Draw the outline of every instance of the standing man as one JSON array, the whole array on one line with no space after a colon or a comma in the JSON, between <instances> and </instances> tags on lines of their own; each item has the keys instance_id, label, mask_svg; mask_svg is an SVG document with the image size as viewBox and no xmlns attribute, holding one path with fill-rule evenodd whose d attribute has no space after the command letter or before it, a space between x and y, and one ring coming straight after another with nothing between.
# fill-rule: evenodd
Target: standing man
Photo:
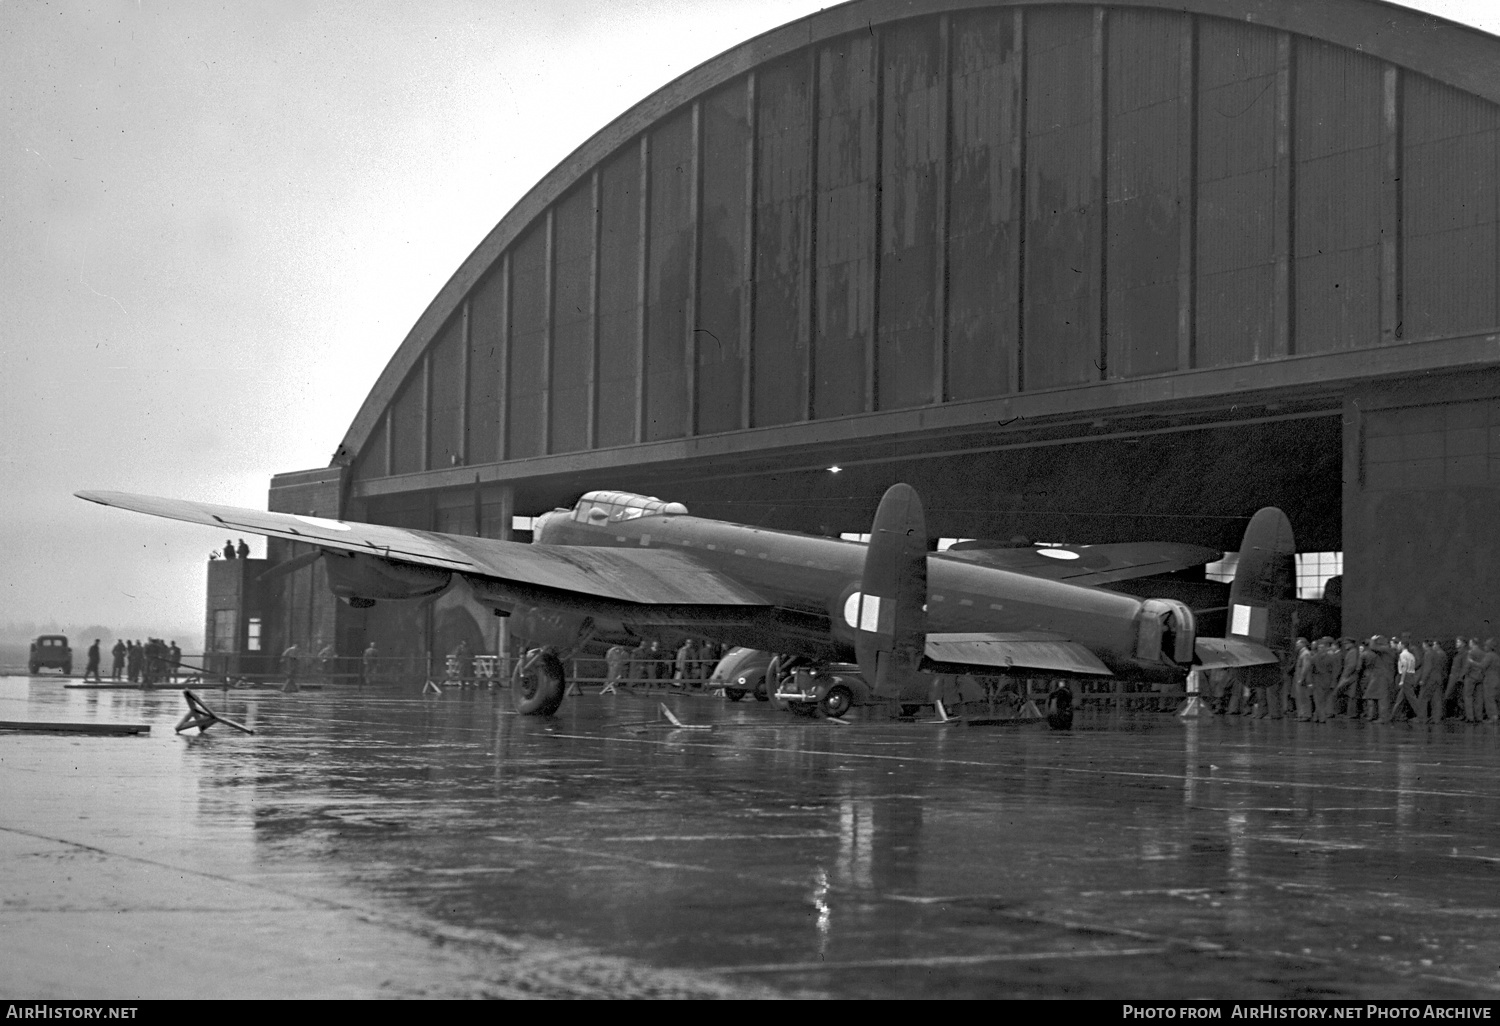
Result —
<instances>
[{"instance_id":1,"label":"standing man","mask_svg":"<svg viewBox=\"0 0 1500 1026\"><path fill-rule=\"evenodd\" d=\"M118 638L112 650L113 661L112 668L112 680L119 682L122 678L127 649L125 642Z\"/></svg>"},{"instance_id":2,"label":"standing man","mask_svg":"<svg viewBox=\"0 0 1500 1026\"><path fill-rule=\"evenodd\" d=\"M1457 637L1449 666L1447 682L1442 698L1442 714L1446 717L1448 707L1455 703L1460 692L1467 667L1469 647L1468 640L1462 637ZM1464 710L1460 707L1455 709L1459 716L1464 715Z\"/></svg>"},{"instance_id":3,"label":"standing man","mask_svg":"<svg viewBox=\"0 0 1500 1026\"><path fill-rule=\"evenodd\" d=\"M378 655L375 643L372 640L362 654L361 671L361 685L372 683L376 671Z\"/></svg>"},{"instance_id":4,"label":"standing man","mask_svg":"<svg viewBox=\"0 0 1500 1026\"><path fill-rule=\"evenodd\" d=\"M1390 721L1395 681L1396 657L1385 636L1374 635L1362 659L1362 675L1364 690L1365 719L1369 721Z\"/></svg>"},{"instance_id":5,"label":"standing man","mask_svg":"<svg viewBox=\"0 0 1500 1026\"><path fill-rule=\"evenodd\" d=\"M289 690L296 690L300 665L300 649L297 644L293 643L282 652L280 657L285 678L285 687Z\"/></svg>"},{"instance_id":6,"label":"standing man","mask_svg":"<svg viewBox=\"0 0 1500 1026\"><path fill-rule=\"evenodd\" d=\"M1422 714L1419 710L1418 697L1418 665L1410 640L1403 640L1400 644L1397 665L1397 678L1399 682L1399 691L1392 709L1392 718L1403 703L1407 705L1413 717L1421 718Z\"/></svg>"},{"instance_id":7,"label":"standing man","mask_svg":"<svg viewBox=\"0 0 1500 1026\"><path fill-rule=\"evenodd\" d=\"M100 656L100 640L96 638L88 649L86 666L82 680L88 682L91 674L95 683L102 683L99 672Z\"/></svg>"},{"instance_id":8,"label":"standing man","mask_svg":"<svg viewBox=\"0 0 1500 1026\"><path fill-rule=\"evenodd\" d=\"M1477 636L1470 640L1463 684L1463 707L1464 717L1467 722L1478 723L1482 721L1484 712L1482 704L1483 698L1481 690L1483 683L1493 652L1486 652Z\"/></svg>"},{"instance_id":9,"label":"standing man","mask_svg":"<svg viewBox=\"0 0 1500 1026\"><path fill-rule=\"evenodd\" d=\"M1314 653L1312 670L1314 718L1318 722L1326 722L1336 715L1334 693L1342 664L1341 655L1332 638L1326 636L1318 640Z\"/></svg>"},{"instance_id":10,"label":"standing man","mask_svg":"<svg viewBox=\"0 0 1500 1026\"><path fill-rule=\"evenodd\" d=\"M1358 719L1360 714L1360 675L1362 655L1360 645L1353 639L1347 637L1341 640L1342 660L1338 689L1344 700L1344 717Z\"/></svg>"},{"instance_id":11,"label":"standing man","mask_svg":"<svg viewBox=\"0 0 1500 1026\"><path fill-rule=\"evenodd\" d=\"M169 662L167 670L167 674L170 681L174 683L177 681L179 673L179 666L181 658L181 650L174 639L170 644L168 651Z\"/></svg>"},{"instance_id":12,"label":"standing man","mask_svg":"<svg viewBox=\"0 0 1500 1026\"><path fill-rule=\"evenodd\" d=\"M629 652L623 645L614 645L606 652L607 686L612 689L622 682L629 657Z\"/></svg>"},{"instance_id":13,"label":"standing man","mask_svg":"<svg viewBox=\"0 0 1500 1026\"><path fill-rule=\"evenodd\" d=\"M1500 652L1496 652L1496 640L1492 638L1486 641L1484 653L1483 692L1483 708L1492 724L1500 723Z\"/></svg>"},{"instance_id":14,"label":"standing man","mask_svg":"<svg viewBox=\"0 0 1500 1026\"><path fill-rule=\"evenodd\" d=\"M250 552L248 544L240 537L236 547L236 555L240 560L248 559Z\"/></svg>"},{"instance_id":15,"label":"standing man","mask_svg":"<svg viewBox=\"0 0 1500 1026\"><path fill-rule=\"evenodd\" d=\"M1429 638L1424 643L1421 662L1418 671L1418 682L1419 716L1425 709L1426 723L1440 723L1444 715L1443 704L1445 683L1447 678L1448 663L1446 654L1436 639Z\"/></svg>"},{"instance_id":16,"label":"standing man","mask_svg":"<svg viewBox=\"0 0 1500 1026\"><path fill-rule=\"evenodd\" d=\"M331 642L321 647L318 653L318 672L326 680L330 679L335 668L335 648Z\"/></svg>"},{"instance_id":17,"label":"standing man","mask_svg":"<svg viewBox=\"0 0 1500 1026\"><path fill-rule=\"evenodd\" d=\"M1295 642L1295 651L1293 673L1293 693L1298 721L1309 721L1313 718L1312 699L1312 686L1313 652L1307 639L1299 637Z\"/></svg>"},{"instance_id":18,"label":"standing man","mask_svg":"<svg viewBox=\"0 0 1500 1026\"><path fill-rule=\"evenodd\" d=\"M227 539L223 551L224 558L227 560L234 560L236 551L233 542Z\"/></svg>"}]
</instances>

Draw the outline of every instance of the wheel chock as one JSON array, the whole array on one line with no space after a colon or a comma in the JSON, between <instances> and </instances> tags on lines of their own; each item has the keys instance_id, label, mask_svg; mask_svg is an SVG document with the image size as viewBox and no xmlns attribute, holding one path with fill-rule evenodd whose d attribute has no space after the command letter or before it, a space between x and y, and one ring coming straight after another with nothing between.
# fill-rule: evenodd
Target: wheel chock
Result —
<instances>
[{"instance_id":1,"label":"wheel chock","mask_svg":"<svg viewBox=\"0 0 1500 1026\"><path fill-rule=\"evenodd\" d=\"M425 694L429 692L438 694L442 694L442 688L433 681L429 679L425 681L422 693Z\"/></svg>"},{"instance_id":2,"label":"wheel chock","mask_svg":"<svg viewBox=\"0 0 1500 1026\"><path fill-rule=\"evenodd\" d=\"M664 703L659 703L659 713L661 718L669 722L674 729L700 730L710 730L714 729L712 724L701 725L683 724Z\"/></svg>"},{"instance_id":3,"label":"wheel chock","mask_svg":"<svg viewBox=\"0 0 1500 1026\"><path fill-rule=\"evenodd\" d=\"M1040 720L1044 718L1044 714L1037 705L1034 699L1028 698L1020 710L1018 714L1020 718L1030 720Z\"/></svg>"},{"instance_id":4,"label":"wheel chock","mask_svg":"<svg viewBox=\"0 0 1500 1026\"><path fill-rule=\"evenodd\" d=\"M254 730L239 723L217 714L210 709L190 690L184 690L183 694L190 710L175 727L177 734L197 726L200 735L216 723L223 723L235 729L248 734L255 734Z\"/></svg>"},{"instance_id":5,"label":"wheel chock","mask_svg":"<svg viewBox=\"0 0 1500 1026\"><path fill-rule=\"evenodd\" d=\"M577 682L571 682L565 694L568 696L582 696L582 692Z\"/></svg>"},{"instance_id":6,"label":"wheel chock","mask_svg":"<svg viewBox=\"0 0 1500 1026\"><path fill-rule=\"evenodd\" d=\"M615 682L606 682L600 691L600 695L611 694L618 694Z\"/></svg>"},{"instance_id":7,"label":"wheel chock","mask_svg":"<svg viewBox=\"0 0 1500 1026\"><path fill-rule=\"evenodd\" d=\"M1190 718L1195 718L1202 714L1202 707L1200 695L1194 694L1189 696L1187 700L1179 710L1176 715L1179 717Z\"/></svg>"}]
</instances>

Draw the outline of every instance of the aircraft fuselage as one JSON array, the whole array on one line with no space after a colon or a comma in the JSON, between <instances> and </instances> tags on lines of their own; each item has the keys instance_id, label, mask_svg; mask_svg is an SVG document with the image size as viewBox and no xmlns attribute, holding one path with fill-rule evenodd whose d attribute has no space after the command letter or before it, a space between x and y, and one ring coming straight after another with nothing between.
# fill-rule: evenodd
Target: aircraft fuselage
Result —
<instances>
[{"instance_id":1,"label":"aircraft fuselage","mask_svg":"<svg viewBox=\"0 0 1500 1026\"><path fill-rule=\"evenodd\" d=\"M737 644L788 651L791 637L807 653L845 662L855 658L851 598L860 588L867 548L860 543L671 514L603 524L579 523L568 510L547 515L537 526L535 543L550 545L667 548L689 553L699 562L755 590L775 608L769 622L695 626L692 632ZM1144 603L1136 597L1043 579L932 553L928 558L927 630L932 633L1051 631L1087 645L1116 675L1180 677L1182 671L1168 661L1136 658Z\"/></svg>"}]
</instances>

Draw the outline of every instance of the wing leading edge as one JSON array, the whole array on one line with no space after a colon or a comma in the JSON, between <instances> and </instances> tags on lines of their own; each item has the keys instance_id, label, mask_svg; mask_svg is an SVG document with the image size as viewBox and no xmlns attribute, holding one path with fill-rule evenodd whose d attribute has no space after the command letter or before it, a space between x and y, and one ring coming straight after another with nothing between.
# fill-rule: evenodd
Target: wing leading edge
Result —
<instances>
[{"instance_id":1,"label":"wing leading edge","mask_svg":"<svg viewBox=\"0 0 1500 1026\"><path fill-rule=\"evenodd\" d=\"M704 565L685 553L661 549L631 549L544 545L445 534L356 522L245 509L184 500L111 492L78 492L78 497L99 504L177 520L267 536L335 550L588 597L644 605L768 607L766 600L754 591Z\"/></svg>"}]
</instances>

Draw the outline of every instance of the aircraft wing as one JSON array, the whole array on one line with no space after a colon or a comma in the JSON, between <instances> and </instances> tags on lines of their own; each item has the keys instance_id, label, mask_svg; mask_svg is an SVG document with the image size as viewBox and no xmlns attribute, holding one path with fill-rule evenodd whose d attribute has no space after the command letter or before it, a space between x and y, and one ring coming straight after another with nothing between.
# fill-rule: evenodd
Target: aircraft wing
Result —
<instances>
[{"instance_id":1,"label":"aircraft wing","mask_svg":"<svg viewBox=\"0 0 1500 1026\"><path fill-rule=\"evenodd\" d=\"M929 661L959 667L991 667L1005 671L1032 670L1073 675L1112 676L1111 671L1083 644L1043 632L1023 633L968 633L930 634L926 635L925 654ZM938 668L937 672L950 672Z\"/></svg>"},{"instance_id":2,"label":"aircraft wing","mask_svg":"<svg viewBox=\"0 0 1500 1026\"><path fill-rule=\"evenodd\" d=\"M341 552L367 554L396 562L452 571L600 599L648 605L763 607L770 604L754 591L700 563L687 554L671 550L542 545L465 536L238 508L191 501L114 492L79 492L78 497L100 504L240 532L279 538Z\"/></svg>"},{"instance_id":3,"label":"aircraft wing","mask_svg":"<svg viewBox=\"0 0 1500 1026\"><path fill-rule=\"evenodd\" d=\"M1280 661L1274 652L1264 646L1252 642L1230 638L1198 637L1195 643L1195 651L1198 659L1195 669L1214 669L1276 664Z\"/></svg>"},{"instance_id":4,"label":"aircraft wing","mask_svg":"<svg viewBox=\"0 0 1500 1026\"><path fill-rule=\"evenodd\" d=\"M1163 542L1147 542L1070 546L990 547L991 542L958 542L941 555L996 568L1069 583L1092 586L1175 571L1212 562L1222 557L1221 551L1188 544Z\"/></svg>"}]
</instances>

